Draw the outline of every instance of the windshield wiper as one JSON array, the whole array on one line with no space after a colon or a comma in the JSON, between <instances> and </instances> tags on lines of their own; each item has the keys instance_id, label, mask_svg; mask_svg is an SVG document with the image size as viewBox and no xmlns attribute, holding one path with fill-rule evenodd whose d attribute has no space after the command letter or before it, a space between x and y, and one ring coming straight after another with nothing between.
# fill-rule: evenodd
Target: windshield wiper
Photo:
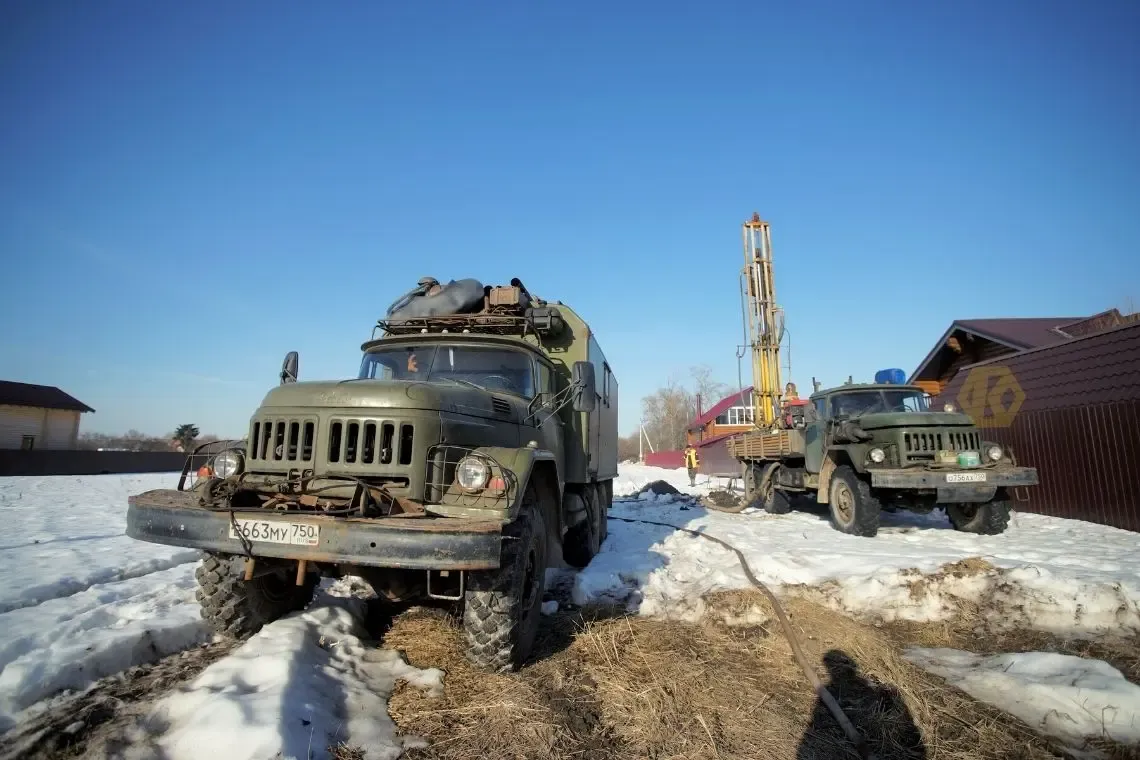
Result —
<instances>
[{"instance_id":1,"label":"windshield wiper","mask_svg":"<svg viewBox=\"0 0 1140 760\"><path fill-rule=\"evenodd\" d=\"M430 378L429 376L429 380L435 379L433 380L450 381L467 386L483 392L487 392L487 389L471 381L463 379L451 377L446 377Z\"/></svg>"}]
</instances>

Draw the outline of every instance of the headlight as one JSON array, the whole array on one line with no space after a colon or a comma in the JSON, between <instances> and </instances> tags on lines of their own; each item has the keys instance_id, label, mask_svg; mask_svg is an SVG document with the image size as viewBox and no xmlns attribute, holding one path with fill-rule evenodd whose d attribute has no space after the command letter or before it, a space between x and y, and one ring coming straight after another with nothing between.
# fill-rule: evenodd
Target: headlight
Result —
<instances>
[{"instance_id":1,"label":"headlight","mask_svg":"<svg viewBox=\"0 0 1140 760\"><path fill-rule=\"evenodd\" d=\"M237 450L231 449L222 452L215 457L213 468L216 476L222 478L227 478L240 473L243 471L244 461L242 454Z\"/></svg>"},{"instance_id":2,"label":"headlight","mask_svg":"<svg viewBox=\"0 0 1140 760\"><path fill-rule=\"evenodd\" d=\"M1000 460L1003 456L1003 452L1000 446L996 445L992 445L986 451L987 455L990 460L995 462Z\"/></svg>"},{"instance_id":3,"label":"headlight","mask_svg":"<svg viewBox=\"0 0 1140 760\"><path fill-rule=\"evenodd\" d=\"M486 486L490 473L490 468L481 458L468 456L463 459L457 464L455 477L458 485L465 490L474 491L481 490Z\"/></svg>"},{"instance_id":4,"label":"headlight","mask_svg":"<svg viewBox=\"0 0 1140 760\"><path fill-rule=\"evenodd\" d=\"M868 454L871 461L875 463L881 463L885 461L885 453L883 449L877 447L871 449Z\"/></svg>"},{"instance_id":5,"label":"headlight","mask_svg":"<svg viewBox=\"0 0 1140 760\"><path fill-rule=\"evenodd\" d=\"M946 403L944 406L944 412L951 413L955 411L955 406L951 403Z\"/></svg>"}]
</instances>

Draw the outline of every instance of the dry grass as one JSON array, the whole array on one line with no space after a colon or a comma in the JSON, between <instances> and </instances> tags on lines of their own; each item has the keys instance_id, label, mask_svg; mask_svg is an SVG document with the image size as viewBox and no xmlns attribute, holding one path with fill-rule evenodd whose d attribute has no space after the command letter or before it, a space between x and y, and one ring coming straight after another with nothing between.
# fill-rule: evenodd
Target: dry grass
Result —
<instances>
[{"instance_id":1,"label":"dry grass","mask_svg":"<svg viewBox=\"0 0 1140 760\"><path fill-rule=\"evenodd\" d=\"M770 608L757 592L720 593L708 599L711 613L697 626L619 616L595 610L583 616L564 613L551 617L539 643L540 657L515 675L489 676L472 669L462 658L461 636L453 620L438 611L413 610L397 619L385 642L404 651L411 664L444 668L445 696L431 699L415 688L400 688L390 701L390 712L402 731L427 738L428 748L408 751L408 758L450 760L501 758L756 758L856 758L835 720L818 704L782 635L765 621ZM786 606L807 655L880 759L936 757L944 760L1057 758L1047 742L1011 717L977 702L903 660L893 632L864 625L804 599L791 599Z\"/></svg>"}]
</instances>

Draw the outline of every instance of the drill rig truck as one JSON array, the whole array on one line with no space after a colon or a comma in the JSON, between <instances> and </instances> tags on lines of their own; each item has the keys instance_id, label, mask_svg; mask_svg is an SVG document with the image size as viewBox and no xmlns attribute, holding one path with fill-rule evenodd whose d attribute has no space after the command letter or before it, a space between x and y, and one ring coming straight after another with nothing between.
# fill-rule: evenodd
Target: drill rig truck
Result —
<instances>
[{"instance_id":1,"label":"drill rig truck","mask_svg":"<svg viewBox=\"0 0 1140 760\"><path fill-rule=\"evenodd\" d=\"M214 448L203 465L190 455L176 489L149 491L129 498L127 535L143 541L202 549L197 595L204 618L220 633L243 639L271 621L308 605L320 577L359 576L371 585L382 605L429 597L460 605L468 657L482 668L498 671L515 669L530 653L538 625L546 569L561 562L585 567L603 542L617 468L618 384L591 328L570 306L534 297L516 278L507 286L485 286L471 278L442 285L427 277L388 310L365 343L358 376L346 380L298 382L298 353L287 354L279 379L250 418L247 438Z\"/></svg>"},{"instance_id":2,"label":"drill rig truck","mask_svg":"<svg viewBox=\"0 0 1140 760\"><path fill-rule=\"evenodd\" d=\"M791 511L793 498L807 496L828 507L831 525L840 532L867 537L877 535L882 511L903 509L923 513L942 508L956 530L986 534L1003 533L1009 521L1009 490L1039 483L1035 468L1018 466L1011 449L987 440L971 418L947 403L941 410L931 409L928 395L919 387L906 384L902 369L880 370L873 383L848 383L828 389L816 388L808 400L785 396L780 386L779 354L783 329L783 311L776 306L769 225L755 214L743 226L745 264L741 274L741 292L753 365L753 429L726 439L730 455L741 464L745 494L740 510L753 504L775 515Z\"/></svg>"}]
</instances>

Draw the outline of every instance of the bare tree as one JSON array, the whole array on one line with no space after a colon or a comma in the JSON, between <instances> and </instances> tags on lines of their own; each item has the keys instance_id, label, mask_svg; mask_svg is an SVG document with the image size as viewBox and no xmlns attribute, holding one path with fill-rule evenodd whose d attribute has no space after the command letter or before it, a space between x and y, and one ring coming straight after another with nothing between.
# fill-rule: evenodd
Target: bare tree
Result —
<instances>
[{"instance_id":1,"label":"bare tree","mask_svg":"<svg viewBox=\"0 0 1140 760\"><path fill-rule=\"evenodd\" d=\"M727 384L719 382L713 379L713 369L707 365L701 365L690 368L695 393L699 394L703 408L707 409L730 394L733 388Z\"/></svg>"},{"instance_id":2,"label":"bare tree","mask_svg":"<svg viewBox=\"0 0 1140 760\"><path fill-rule=\"evenodd\" d=\"M681 449L686 443L686 430L695 417L695 394L681 385L674 379L670 379L665 387L659 389L642 400L643 422L646 432L659 449Z\"/></svg>"}]
</instances>

